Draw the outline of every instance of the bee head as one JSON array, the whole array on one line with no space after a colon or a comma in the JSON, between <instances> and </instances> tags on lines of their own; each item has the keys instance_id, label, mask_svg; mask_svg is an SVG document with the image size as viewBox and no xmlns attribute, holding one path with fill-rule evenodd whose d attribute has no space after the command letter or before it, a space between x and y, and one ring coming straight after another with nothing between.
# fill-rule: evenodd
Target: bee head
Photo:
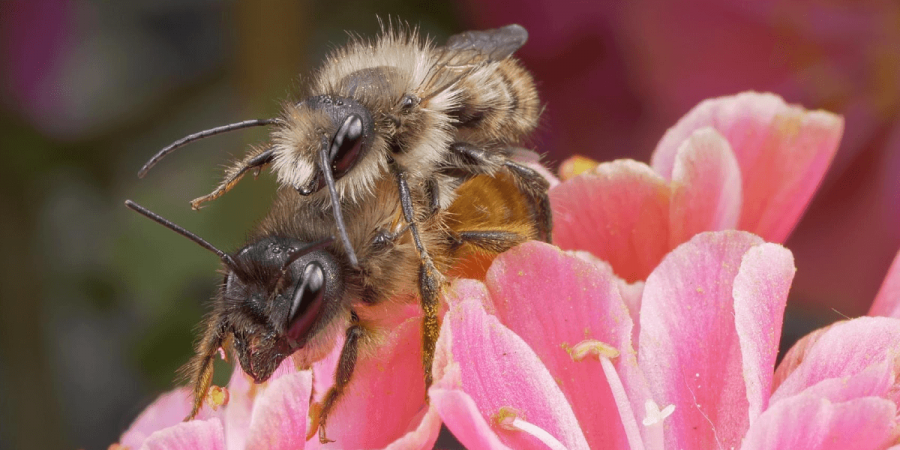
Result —
<instances>
[{"instance_id":1,"label":"bee head","mask_svg":"<svg viewBox=\"0 0 900 450\"><path fill-rule=\"evenodd\" d=\"M374 122L368 109L352 98L323 95L307 98L296 106L300 109L305 109L324 118L324 139L319 138L312 145L316 152L307 163L314 167L318 166L319 170L311 171L309 178L294 185L295 189L302 195L306 196L317 192L327 186L327 175L331 176L335 181L339 180L354 168L361 159L365 157L374 139ZM321 162L320 154L324 155L325 165Z\"/></svg>"},{"instance_id":2,"label":"bee head","mask_svg":"<svg viewBox=\"0 0 900 450\"><path fill-rule=\"evenodd\" d=\"M322 248L312 250L310 245L295 239L268 237L247 246L234 256L236 267L228 270L221 294L221 305L230 311L234 347L243 370L258 382L266 381L282 361L295 351L304 347L326 327L340 310L338 302L343 293L343 284L339 264L331 254ZM314 247L323 247L334 242L331 238L325 243Z\"/></svg>"}]
</instances>

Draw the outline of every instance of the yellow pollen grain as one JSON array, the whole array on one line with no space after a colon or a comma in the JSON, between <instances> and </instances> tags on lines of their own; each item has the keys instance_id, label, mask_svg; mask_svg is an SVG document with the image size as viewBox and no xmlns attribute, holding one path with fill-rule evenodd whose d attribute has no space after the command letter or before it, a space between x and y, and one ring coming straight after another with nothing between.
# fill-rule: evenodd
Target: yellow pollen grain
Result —
<instances>
[{"instance_id":1,"label":"yellow pollen grain","mask_svg":"<svg viewBox=\"0 0 900 450\"><path fill-rule=\"evenodd\" d=\"M518 429L512 426L513 421L518 418L525 420L523 414L515 408L508 406L502 406L499 410L491 419L493 423L502 428L508 430L516 431Z\"/></svg>"},{"instance_id":2,"label":"yellow pollen grain","mask_svg":"<svg viewBox=\"0 0 900 450\"><path fill-rule=\"evenodd\" d=\"M586 172L594 170L600 163L584 156L576 155L563 162L560 166L559 172L560 178L564 181Z\"/></svg>"},{"instance_id":3,"label":"yellow pollen grain","mask_svg":"<svg viewBox=\"0 0 900 450\"><path fill-rule=\"evenodd\" d=\"M230 396L227 388L213 385L210 389L208 393L206 398L207 402L213 410L217 410L221 406L227 406Z\"/></svg>"}]
</instances>

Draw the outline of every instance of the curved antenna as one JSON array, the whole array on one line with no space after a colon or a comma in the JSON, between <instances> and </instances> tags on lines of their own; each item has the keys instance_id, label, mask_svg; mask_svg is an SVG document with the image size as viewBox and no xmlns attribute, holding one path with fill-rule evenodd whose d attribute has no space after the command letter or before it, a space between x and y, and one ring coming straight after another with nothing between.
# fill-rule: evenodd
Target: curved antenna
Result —
<instances>
[{"instance_id":1,"label":"curved antenna","mask_svg":"<svg viewBox=\"0 0 900 450\"><path fill-rule=\"evenodd\" d=\"M181 227L153 212L130 200L125 200L125 206L178 233L217 255L225 265L237 275L239 273L239 269L233 258L228 254L220 250L195 234Z\"/></svg>"},{"instance_id":2,"label":"curved antenna","mask_svg":"<svg viewBox=\"0 0 900 450\"><path fill-rule=\"evenodd\" d=\"M158 152L142 167L138 173L138 178L143 178L150 169L164 157L176 149L194 141L219 134L227 132L251 127L272 125L281 122L277 117L270 119L253 119L217 127L188 135L172 143Z\"/></svg>"},{"instance_id":3,"label":"curved antenna","mask_svg":"<svg viewBox=\"0 0 900 450\"><path fill-rule=\"evenodd\" d=\"M359 267L357 258L349 239L342 215L341 206L336 189L333 175L331 171L331 162L328 155L328 139L323 136L323 142L319 153L321 170L325 178L326 183L331 200L334 215L339 233L344 247L352 267L357 268Z\"/></svg>"}]
</instances>

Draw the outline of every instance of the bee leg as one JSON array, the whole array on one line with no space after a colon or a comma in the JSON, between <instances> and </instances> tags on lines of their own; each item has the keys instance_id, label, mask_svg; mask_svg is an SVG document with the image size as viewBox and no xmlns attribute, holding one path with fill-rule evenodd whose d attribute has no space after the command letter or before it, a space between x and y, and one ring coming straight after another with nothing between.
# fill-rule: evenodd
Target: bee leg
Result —
<instances>
[{"instance_id":1,"label":"bee leg","mask_svg":"<svg viewBox=\"0 0 900 450\"><path fill-rule=\"evenodd\" d=\"M217 188L211 193L193 200L191 203L192 209L196 210L201 208L203 203L217 199L234 187L247 172L254 170L258 173L262 168L273 160L274 156L274 148L265 149L261 148L252 150L241 160L234 163L227 169L223 180Z\"/></svg>"},{"instance_id":2,"label":"bee leg","mask_svg":"<svg viewBox=\"0 0 900 450\"><path fill-rule=\"evenodd\" d=\"M334 442L326 437L326 424L327 418L337 401L343 393L352 376L357 360L360 341L364 334L364 328L360 325L358 316L352 312L351 324L346 333L346 340L341 351L335 375L335 383L329 390L320 404L312 406L310 410L311 425L306 437L307 441L318 431L320 443Z\"/></svg>"},{"instance_id":3,"label":"bee leg","mask_svg":"<svg viewBox=\"0 0 900 450\"><path fill-rule=\"evenodd\" d=\"M456 156L455 161L447 161L447 165L452 169L450 172L462 178L469 176L485 174L489 175L501 170L506 159L507 158L498 152L489 152L480 147L464 142L454 142L448 147L452 154Z\"/></svg>"},{"instance_id":4,"label":"bee leg","mask_svg":"<svg viewBox=\"0 0 900 450\"><path fill-rule=\"evenodd\" d=\"M528 236L520 233L498 230L480 230L476 231L463 231L455 233L451 236L451 250L454 251L465 244L470 244L485 252L497 254L505 252L513 247L529 240Z\"/></svg>"},{"instance_id":5,"label":"bee leg","mask_svg":"<svg viewBox=\"0 0 900 450\"><path fill-rule=\"evenodd\" d=\"M429 201L429 207L428 216L429 218L436 214L440 208L440 192L438 180L434 178L429 178L426 182L426 189L427 197Z\"/></svg>"},{"instance_id":6,"label":"bee leg","mask_svg":"<svg viewBox=\"0 0 900 450\"><path fill-rule=\"evenodd\" d=\"M193 420L199 412L204 402L212 384L215 357L219 349L223 347L226 335L226 329L223 321L219 320L210 324L205 335L198 345L196 354L188 364L182 369L183 373L189 377L192 385L192 407L191 411L184 421Z\"/></svg>"},{"instance_id":7,"label":"bee leg","mask_svg":"<svg viewBox=\"0 0 900 450\"><path fill-rule=\"evenodd\" d=\"M482 148L463 142L454 142L448 147L457 157L457 161L448 161L451 168L465 171L472 174L492 174L502 169L507 170L514 178L520 190L528 197L535 215L535 219L538 227L538 237L547 242L551 242L552 232L552 213L548 196L549 182L545 179L539 173L528 167L509 160L504 154L498 151L488 151Z\"/></svg>"},{"instance_id":8,"label":"bee leg","mask_svg":"<svg viewBox=\"0 0 900 450\"><path fill-rule=\"evenodd\" d=\"M503 162L508 171L516 178L521 190L530 198L536 217L539 238L546 242L550 243L552 239L552 212L548 194L549 186L549 182L541 175L536 171L528 167L509 160Z\"/></svg>"},{"instance_id":9,"label":"bee leg","mask_svg":"<svg viewBox=\"0 0 900 450\"><path fill-rule=\"evenodd\" d=\"M423 365L426 388L430 387L432 380L432 365L440 326L438 319L438 298L443 281L443 277L435 266L431 257L422 243L419 233L406 172L395 169L397 177L402 210L420 258L419 283L419 288L424 316L423 321Z\"/></svg>"}]
</instances>

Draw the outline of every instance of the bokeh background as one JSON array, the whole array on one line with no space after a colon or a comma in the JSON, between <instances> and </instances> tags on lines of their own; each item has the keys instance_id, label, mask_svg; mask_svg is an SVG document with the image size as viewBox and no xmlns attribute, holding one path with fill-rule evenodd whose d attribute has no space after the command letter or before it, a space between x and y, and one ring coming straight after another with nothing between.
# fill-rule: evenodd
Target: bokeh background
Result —
<instances>
[{"instance_id":1,"label":"bokeh background","mask_svg":"<svg viewBox=\"0 0 900 450\"><path fill-rule=\"evenodd\" d=\"M327 52L346 41L345 29L371 36L379 30L376 16L404 18L439 40L462 30L520 23L530 31L530 42L518 53L535 75L547 107L535 145L551 166L576 152L601 160L627 157L646 161L663 131L702 99L751 89L777 92L789 101L845 114L846 132L842 146L818 194L787 245L795 254L798 270L788 308L784 346L819 325L865 313L900 242L900 4L896 0L720 1L673 2L652 0L562 2L557 0L365 1L342 0L265 2L194 0L97 1L7 0L0 2L0 337L0 449L106 448L157 394L172 387L174 370L190 356L195 327L218 281L216 257L124 208L123 199L132 198L228 250L239 247L247 231L267 208L275 185L269 176L246 182L201 212L190 211L188 201L209 191L217 183L222 164L265 136L261 129L235 133L199 142L166 159L142 181L134 176L142 163L159 148L190 132L244 119L272 116Z\"/></svg>"}]
</instances>

